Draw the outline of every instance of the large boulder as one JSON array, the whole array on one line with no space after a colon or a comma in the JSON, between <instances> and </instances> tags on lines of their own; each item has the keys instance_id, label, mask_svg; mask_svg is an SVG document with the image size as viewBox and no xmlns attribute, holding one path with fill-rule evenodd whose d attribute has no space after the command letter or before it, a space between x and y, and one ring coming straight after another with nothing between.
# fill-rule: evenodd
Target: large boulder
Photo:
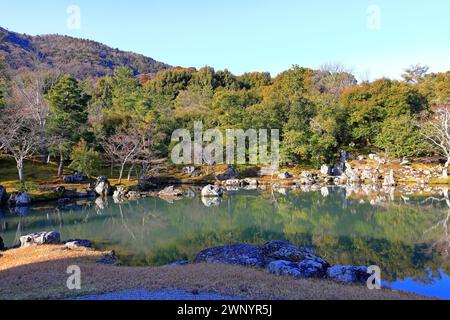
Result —
<instances>
[{"instance_id":1,"label":"large boulder","mask_svg":"<svg viewBox=\"0 0 450 320\"><path fill-rule=\"evenodd\" d=\"M95 191L97 195L104 197L108 196L112 194L112 188L106 176L101 176L99 177L98 177L95 183L94 190Z\"/></svg>"},{"instance_id":2,"label":"large boulder","mask_svg":"<svg viewBox=\"0 0 450 320\"><path fill-rule=\"evenodd\" d=\"M339 282L348 283L366 283L370 275L368 272L368 268L364 266L334 266L327 269L327 277L331 279Z\"/></svg>"},{"instance_id":3,"label":"large boulder","mask_svg":"<svg viewBox=\"0 0 450 320\"><path fill-rule=\"evenodd\" d=\"M327 176L331 174L331 168L325 164L323 166L322 164L320 171L322 175Z\"/></svg>"},{"instance_id":4,"label":"large boulder","mask_svg":"<svg viewBox=\"0 0 450 320\"><path fill-rule=\"evenodd\" d=\"M303 260L299 262L295 262L282 260L277 260L272 262L268 264L267 270L271 273L277 275L284 275L291 276L299 278L323 278L326 274L326 270L328 266L312 260Z\"/></svg>"},{"instance_id":5,"label":"large boulder","mask_svg":"<svg viewBox=\"0 0 450 320\"><path fill-rule=\"evenodd\" d=\"M65 247L69 249L89 248L92 246L92 242L90 240L80 239L72 239L64 241Z\"/></svg>"},{"instance_id":6,"label":"large boulder","mask_svg":"<svg viewBox=\"0 0 450 320\"><path fill-rule=\"evenodd\" d=\"M162 190L158 193L159 197L168 198L173 198L182 197L183 195L183 191L178 189L175 189L174 186L169 186Z\"/></svg>"},{"instance_id":7,"label":"large boulder","mask_svg":"<svg viewBox=\"0 0 450 320\"><path fill-rule=\"evenodd\" d=\"M16 195L14 201L15 201L15 205L19 207L22 206L27 206L31 204L31 199L28 193L27 192L23 192Z\"/></svg>"},{"instance_id":8,"label":"large boulder","mask_svg":"<svg viewBox=\"0 0 450 320\"><path fill-rule=\"evenodd\" d=\"M226 264L248 266L261 268L265 266L266 262L260 248L252 245L242 244L235 244L232 245L217 247L204 250L197 254L194 260L195 263L205 263Z\"/></svg>"},{"instance_id":9,"label":"large boulder","mask_svg":"<svg viewBox=\"0 0 450 320\"><path fill-rule=\"evenodd\" d=\"M204 197L221 197L223 194L223 190L221 187L213 185L207 185L202 189L201 196Z\"/></svg>"},{"instance_id":10,"label":"large boulder","mask_svg":"<svg viewBox=\"0 0 450 320\"><path fill-rule=\"evenodd\" d=\"M237 172L232 165L228 165L227 170L226 169L225 173L221 174L218 175L218 179L223 180L236 179L238 178L238 174Z\"/></svg>"},{"instance_id":11,"label":"large boulder","mask_svg":"<svg viewBox=\"0 0 450 320\"><path fill-rule=\"evenodd\" d=\"M296 262L305 259L308 254L312 254L312 251L305 249L301 249L287 241L277 240L267 242L267 243L260 247L262 254L266 257L272 260L282 260Z\"/></svg>"},{"instance_id":12,"label":"large boulder","mask_svg":"<svg viewBox=\"0 0 450 320\"><path fill-rule=\"evenodd\" d=\"M33 245L34 244L38 245L51 244L56 244L60 243L60 233L56 231L52 231L50 232L41 232L35 233L20 237L20 242L22 247L25 246Z\"/></svg>"},{"instance_id":13,"label":"large boulder","mask_svg":"<svg viewBox=\"0 0 450 320\"><path fill-rule=\"evenodd\" d=\"M118 186L114 192L113 194L113 198L116 199L122 199L126 198L126 197L128 190L126 187L122 186Z\"/></svg>"},{"instance_id":14,"label":"large boulder","mask_svg":"<svg viewBox=\"0 0 450 320\"><path fill-rule=\"evenodd\" d=\"M7 200L7 195L6 188L5 188L2 186L0 186L0 205L6 202Z\"/></svg>"}]
</instances>

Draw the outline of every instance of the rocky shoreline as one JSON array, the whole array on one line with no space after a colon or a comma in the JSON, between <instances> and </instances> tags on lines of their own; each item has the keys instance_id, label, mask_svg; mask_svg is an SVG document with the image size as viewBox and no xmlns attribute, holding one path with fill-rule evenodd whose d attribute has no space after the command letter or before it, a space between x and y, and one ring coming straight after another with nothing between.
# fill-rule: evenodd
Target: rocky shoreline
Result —
<instances>
[{"instance_id":1,"label":"rocky shoreline","mask_svg":"<svg viewBox=\"0 0 450 320\"><path fill-rule=\"evenodd\" d=\"M235 244L205 249L198 253L192 261L176 261L166 266L178 266L201 263L206 264L236 265L246 267L265 270L269 273L279 276L286 276L304 279L328 279L342 283L365 284L370 275L367 266L332 266L323 258L315 254L314 250L310 248L301 248L283 240L272 240L259 247L246 244ZM65 250L93 250L91 241L84 239L70 239L62 241L60 233L56 231L44 231L20 237L20 245L9 247L4 247L3 241L0 236L0 252L25 247L47 245L64 245ZM113 265L120 262L114 251L107 251L97 263Z\"/></svg>"}]
</instances>

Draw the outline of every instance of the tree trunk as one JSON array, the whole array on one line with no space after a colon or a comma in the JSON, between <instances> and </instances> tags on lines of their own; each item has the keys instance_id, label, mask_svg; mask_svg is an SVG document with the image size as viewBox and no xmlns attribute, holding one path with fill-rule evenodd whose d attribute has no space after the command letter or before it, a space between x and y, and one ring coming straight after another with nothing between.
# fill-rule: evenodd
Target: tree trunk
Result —
<instances>
[{"instance_id":1,"label":"tree trunk","mask_svg":"<svg viewBox=\"0 0 450 320\"><path fill-rule=\"evenodd\" d=\"M45 140L41 143L41 160L42 164L48 163L47 162L47 146Z\"/></svg>"},{"instance_id":2,"label":"tree trunk","mask_svg":"<svg viewBox=\"0 0 450 320\"><path fill-rule=\"evenodd\" d=\"M17 167L19 178L20 183L23 184L25 182L24 173L24 168L23 159L18 159L17 162Z\"/></svg>"},{"instance_id":3,"label":"tree trunk","mask_svg":"<svg viewBox=\"0 0 450 320\"><path fill-rule=\"evenodd\" d=\"M49 154L47 155L47 159L46 163L49 164L51 160L51 155Z\"/></svg>"},{"instance_id":4,"label":"tree trunk","mask_svg":"<svg viewBox=\"0 0 450 320\"><path fill-rule=\"evenodd\" d=\"M64 157L61 151L60 153L60 160L58 170L58 176L59 176L63 175L64 169Z\"/></svg>"},{"instance_id":5,"label":"tree trunk","mask_svg":"<svg viewBox=\"0 0 450 320\"><path fill-rule=\"evenodd\" d=\"M129 182L131 179L132 170L133 170L135 166L133 163L129 170L127 179L128 179Z\"/></svg>"},{"instance_id":6,"label":"tree trunk","mask_svg":"<svg viewBox=\"0 0 450 320\"><path fill-rule=\"evenodd\" d=\"M122 163L121 166L120 170L119 179L118 183L121 184L123 173L125 165L125 163Z\"/></svg>"}]
</instances>

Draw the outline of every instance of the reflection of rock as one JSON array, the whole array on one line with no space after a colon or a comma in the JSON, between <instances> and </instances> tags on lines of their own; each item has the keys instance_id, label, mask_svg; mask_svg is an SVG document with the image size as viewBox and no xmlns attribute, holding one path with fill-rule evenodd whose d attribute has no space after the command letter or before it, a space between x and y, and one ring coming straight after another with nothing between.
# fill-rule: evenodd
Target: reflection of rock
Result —
<instances>
[{"instance_id":1,"label":"reflection of rock","mask_svg":"<svg viewBox=\"0 0 450 320\"><path fill-rule=\"evenodd\" d=\"M203 203L206 207L215 207L219 206L222 201L222 198L220 197L202 197L201 199Z\"/></svg>"},{"instance_id":2,"label":"reflection of rock","mask_svg":"<svg viewBox=\"0 0 450 320\"><path fill-rule=\"evenodd\" d=\"M203 188L201 193L202 197L221 197L223 194L223 189L218 186L212 185L208 185Z\"/></svg>"},{"instance_id":3,"label":"reflection of rock","mask_svg":"<svg viewBox=\"0 0 450 320\"><path fill-rule=\"evenodd\" d=\"M108 206L108 202L105 198L99 197L97 198L96 198L95 202L97 209L102 210L103 210Z\"/></svg>"},{"instance_id":4,"label":"reflection of rock","mask_svg":"<svg viewBox=\"0 0 450 320\"><path fill-rule=\"evenodd\" d=\"M339 282L350 283L366 283L366 282L370 275L367 272L369 268L362 266L357 267L353 266L334 266L327 269L327 276L331 279Z\"/></svg>"},{"instance_id":5,"label":"reflection of rock","mask_svg":"<svg viewBox=\"0 0 450 320\"><path fill-rule=\"evenodd\" d=\"M56 244L60 243L60 233L55 231L50 231L52 232L43 232L35 233L20 237L20 243L22 247L24 246L28 246L34 244L38 245L49 244Z\"/></svg>"},{"instance_id":6,"label":"reflection of rock","mask_svg":"<svg viewBox=\"0 0 450 320\"><path fill-rule=\"evenodd\" d=\"M328 197L330 193L329 188L327 187L322 187L321 189L321 193L323 197Z\"/></svg>"},{"instance_id":7,"label":"reflection of rock","mask_svg":"<svg viewBox=\"0 0 450 320\"><path fill-rule=\"evenodd\" d=\"M238 179L229 179L224 182L225 187L226 186L237 187L241 186L241 181Z\"/></svg>"}]
</instances>

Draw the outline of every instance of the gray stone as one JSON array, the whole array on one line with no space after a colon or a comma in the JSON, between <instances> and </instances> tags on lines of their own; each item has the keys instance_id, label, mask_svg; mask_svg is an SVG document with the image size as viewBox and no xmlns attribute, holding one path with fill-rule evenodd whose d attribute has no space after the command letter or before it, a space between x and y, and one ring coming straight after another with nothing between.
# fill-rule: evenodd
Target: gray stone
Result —
<instances>
[{"instance_id":1,"label":"gray stone","mask_svg":"<svg viewBox=\"0 0 450 320\"><path fill-rule=\"evenodd\" d=\"M218 179L223 180L233 179L237 179L238 177L238 175L236 171L232 165L228 165L227 169L225 173L221 174L218 175Z\"/></svg>"},{"instance_id":2,"label":"gray stone","mask_svg":"<svg viewBox=\"0 0 450 320\"><path fill-rule=\"evenodd\" d=\"M31 204L31 199L28 193L26 192L22 192L24 193L17 194L15 197L15 205L18 206L27 206Z\"/></svg>"},{"instance_id":3,"label":"gray stone","mask_svg":"<svg viewBox=\"0 0 450 320\"><path fill-rule=\"evenodd\" d=\"M257 179L250 178L246 178L242 180L241 181L242 185L253 186L257 186L258 184L258 183Z\"/></svg>"},{"instance_id":4,"label":"gray stone","mask_svg":"<svg viewBox=\"0 0 450 320\"><path fill-rule=\"evenodd\" d=\"M101 176L97 178L94 189L97 194L98 195L104 197L108 196L112 194L112 188L106 176Z\"/></svg>"},{"instance_id":5,"label":"gray stone","mask_svg":"<svg viewBox=\"0 0 450 320\"><path fill-rule=\"evenodd\" d=\"M88 177L77 172L75 172L71 175L65 176L63 178L64 183L81 183L88 180Z\"/></svg>"},{"instance_id":6,"label":"gray stone","mask_svg":"<svg viewBox=\"0 0 450 320\"><path fill-rule=\"evenodd\" d=\"M221 197L223 194L223 189L218 186L212 185L207 185L202 189L201 196L204 197Z\"/></svg>"},{"instance_id":7,"label":"gray stone","mask_svg":"<svg viewBox=\"0 0 450 320\"><path fill-rule=\"evenodd\" d=\"M66 247L70 249L85 248L89 248L92 246L92 242L90 240L80 239L72 239L64 241Z\"/></svg>"},{"instance_id":8,"label":"gray stone","mask_svg":"<svg viewBox=\"0 0 450 320\"><path fill-rule=\"evenodd\" d=\"M0 206L3 202L4 204L7 200L7 195L6 188L5 188L2 186L0 186Z\"/></svg>"},{"instance_id":9,"label":"gray stone","mask_svg":"<svg viewBox=\"0 0 450 320\"><path fill-rule=\"evenodd\" d=\"M288 172L283 172L278 175L278 179L284 180L285 179L289 179L293 177L293 175Z\"/></svg>"},{"instance_id":10,"label":"gray stone","mask_svg":"<svg viewBox=\"0 0 450 320\"><path fill-rule=\"evenodd\" d=\"M38 245L51 244L56 244L60 243L60 233L56 231L52 231L50 232L43 232L35 233L20 237L20 242L22 247L25 246L33 245L34 244Z\"/></svg>"},{"instance_id":11,"label":"gray stone","mask_svg":"<svg viewBox=\"0 0 450 320\"><path fill-rule=\"evenodd\" d=\"M322 175L327 176L331 174L331 170L330 167L325 164L323 166L322 164L320 171Z\"/></svg>"},{"instance_id":12,"label":"gray stone","mask_svg":"<svg viewBox=\"0 0 450 320\"><path fill-rule=\"evenodd\" d=\"M174 186L169 186L159 192L158 195L161 197L182 197L183 195L183 191L178 189L175 189Z\"/></svg>"},{"instance_id":13,"label":"gray stone","mask_svg":"<svg viewBox=\"0 0 450 320\"><path fill-rule=\"evenodd\" d=\"M114 192L113 194L113 198L118 199L122 199L126 197L127 189L126 187L122 186L118 186Z\"/></svg>"},{"instance_id":14,"label":"gray stone","mask_svg":"<svg viewBox=\"0 0 450 320\"><path fill-rule=\"evenodd\" d=\"M197 254L194 260L195 263L205 263L226 264L248 266L261 268L265 266L266 262L260 248L252 245L242 244L235 244L233 245L223 246L219 247L211 248L204 250Z\"/></svg>"},{"instance_id":15,"label":"gray stone","mask_svg":"<svg viewBox=\"0 0 450 320\"><path fill-rule=\"evenodd\" d=\"M327 276L331 279L339 282L348 283L365 283L370 276L367 272L368 268L364 266L334 266L327 269Z\"/></svg>"},{"instance_id":16,"label":"gray stone","mask_svg":"<svg viewBox=\"0 0 450 320\"><path fill-rule=\"evenodd\" d=\"M290 276L298 278L323 278L326 274L326 266L317 262L310 260L303 260L299 262L295 262L283 260L277 260L270 263L267 268L268 272L277 275L286 276Z\"/></svg>"},{"instance_id":17,"label":"gray stone","mask_svg":"<svg viewBox=\"0 0 450 320\"><path fill-rule=\"evenodd\" d=\"M266 257L272 260L282 260L296 262L304 259L311 252L309 252L294 245L287 241L277 240L273 240L275 241L270 241L260 247L262 254Z\"/></svg>"}]
</instances>

